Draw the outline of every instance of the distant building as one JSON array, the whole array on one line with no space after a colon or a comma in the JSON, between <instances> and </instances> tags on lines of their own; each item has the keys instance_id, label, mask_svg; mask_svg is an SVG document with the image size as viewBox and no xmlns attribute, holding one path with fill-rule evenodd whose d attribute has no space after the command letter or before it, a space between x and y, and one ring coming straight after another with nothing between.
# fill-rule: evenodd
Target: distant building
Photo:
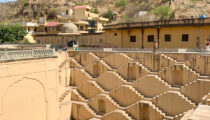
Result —
<instances>
[{"instance_id":1,"label":"distant building","mask_svg":"<svg viewBox=\"0 0 210 120\"><path fill-rule=\"evenodd\" d=\"M73 11L72 9L68 9L64 11L57 16L57 20L56 20L52 22L48 21L44 18L42 18L38 21L37 22L37 26L33 35L35 40L38 42L36 43L45 44L60 44L65 45L69 42L73 40L73 39L81 42L80 46L89 46L89 45L93 46L97 46L102 45L103 41L102 35L104 31L103 30L103 25L110 21L106 18L101 17L97 14L90 12L92 8L88 5L83 5L81 6L75 6ZM62 28L67 24L68 24L68 27L72 28L72 27L78 30L78 34L63 34ZM87 38L88 39L90 40L88 42Z\"/></svg>"},{"instance_id":2,"label":"distant building","mask_svg":"<svg viewBox=\"0 0 210 120\"><path fill-rule=\"evenodd\" d=\"M154 43L156 40L158 44L158 48L164 49L167 48L173 49L178 48L192 48L194 49L205 48L206 44L206 41L210 39L210 18L205 18L207 19L185 19L179 20L157 21L144 22L134 23L126 23L109 25L105 26L104 31L105 29L104 36L104 43L109 44L111 48L112 47L123 48L153 48Z\"/></svg>"}]
</instances>

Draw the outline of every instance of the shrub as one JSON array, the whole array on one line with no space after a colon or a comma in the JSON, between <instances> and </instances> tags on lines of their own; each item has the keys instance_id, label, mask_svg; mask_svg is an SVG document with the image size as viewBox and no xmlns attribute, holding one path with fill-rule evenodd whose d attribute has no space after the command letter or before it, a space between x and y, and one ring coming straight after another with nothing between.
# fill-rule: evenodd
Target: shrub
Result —
<instances>
[{"instance_id":1,"label":"shrub","mask_svg":"<svg viewBox=\"0 0 210 120\"><path fill-rule=\"evenodd\" d=\"M48 18L55 18L57 13L57 9L55 8L51 8L49 13Z\"/></svg>"},{"instance_id":2,"label":"shrub","mask_svg":"<svg viewBox=\"0 0 210 120\"><path fill-rule=\"evenodd\" d=\"M133 22L133 19L131 17L124 15L125 16L121 16L120 22L123 23L128 23Z\"/></svg>"},{"instance_id":3,"label":"shrub","mask_svg":"<svg viewBox=\"0 0 210 120\"><path fill-rule=\"evenodd\" d=\"M94 9L93 13L98 14L99 14L99 13L98 9Z\"/></svg>"},{"instance_id":4,"label":"shrub","mask_svg":"<svg viewBox=\"0 0 210 120\"><path fill-rule=\"evenodd\" d=\"M171 8L168 6L159 6L161 7L154 8L152 11L154 14L160 18L160 20L168 20L171 16L173 12Z\"/></svg>"},{"instance_id":5,"label":"shrub","mask_svg":"<svg viewBox=\"0 0 210 120\"><path fill-rule=\"evenodd\" d=\"M116 7L123 7L127 5L128 3L128 1L126 0L120 0L116 3Z\"/></svg>"},{"instance_id":6,"label":"shrub","mask_svg":"<svg viewBox=\"0 0 210 120\"><path fill-rule=\"evenodd\" d=\"M112 11L110 10L107 11L107 12L102 15L104 17L110 19L108 20L112 20L114 15Z\"/></svg>"},{"instance_id":7,"label":"shrub","mask_svg":"<svg viewBox=\"0 0 210 120\"><path fill-rule=\"evenodd\" d=\"M24 6L29 6L29 2L28 1L24 1Z\"/></svg>"}]
</instances>

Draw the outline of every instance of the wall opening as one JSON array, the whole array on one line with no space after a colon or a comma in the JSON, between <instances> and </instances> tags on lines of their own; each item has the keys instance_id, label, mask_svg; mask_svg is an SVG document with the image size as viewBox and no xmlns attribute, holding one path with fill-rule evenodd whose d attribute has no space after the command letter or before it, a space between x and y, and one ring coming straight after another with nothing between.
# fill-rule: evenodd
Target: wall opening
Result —
<instances>
[{"instance_id":1,"label":"wall opening","mask_svg":"<svg viewBox=\"0 0 210 120\"><path fill-rule=\"evenodd\" d=\"M149 120L149 105L147 104L139 104L139 120Z\"/></svg>"},{"instance_id":2,"label":"wall opening","mask_svg":"<svg viewBox=\"0 0 210 120\"><path fill-rule=\"evenodd\" d=\"M172 84L176 86L182 86L183 84L183 72L180 70L176 70L172 71Z\"/></svg>"},{"instance_id":3,"label":"wall opening","mask_svg":"<svg viewBox=\"0 0 210 120\"><path fill-rule=\"evenodd\" d=\"M98 101L99 113L104 114L106 113L106 104L104 100L100 100Z\"/></svg>"},{"instance_id":4,"label":"wall opening","mask_svg":"<svg viewBox=\"0 0 210 120\"><path fill-rule=\"evenodd\" d=\"M93 67L93 77L95 78L99 76L100 74L100 68L99 64L94 64Z\"/></svg>"},{"instance_id":5,"label":"wall opening","mask_svg":"<svg viewBox=\"0 0 210 120\"><path fill-rule=\"evenodd\" d=\"M134 63L129 63L128 66L128 80L132 81L135 80L136 80L136 68Z\"/></svg>"}]
</instances>

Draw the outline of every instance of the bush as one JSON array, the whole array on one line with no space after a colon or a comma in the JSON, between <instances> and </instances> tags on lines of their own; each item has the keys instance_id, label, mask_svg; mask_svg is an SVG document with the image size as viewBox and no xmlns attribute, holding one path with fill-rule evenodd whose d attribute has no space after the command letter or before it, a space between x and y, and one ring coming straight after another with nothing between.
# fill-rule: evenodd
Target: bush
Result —
<instances>
[{"instance_id":1,"label":"bush","mask_svg":"<svg viewBox=\"0 0 210 120\"><path fill-rule=\"evenodd\" d=\"M152 11L154 14L160 18L160 20L167 20L171 17L173 12L171 8L168 6L159 6L161 7L154 8Z\"/></svg>"},{"instance_id":2,"label":"bush","mask_svg":"<svg viewBox=\"0 0 210 120\"><path fill-rule=\"evenodd\" d=\"M123 7L127 5L128 3L128 1L126 0L120 0L116 3L116 7Z\"/></svg>"},{"instance_id":3,"label":"bush","mask_svg":"<svg viewBox=\"0 0 210 120\"><path fill-rule=\"evenodd\" d=\"M24 27L16 24L17 25L0 25L0 43L8 42L12 43L16 43L18 41L23 40L24 36L28 33L24 30Z\"/></svg>"},{"instance_id":4,"label":"bush","mask_svg":"<svg viewBox=\"0 0 210 120\"><path fill-rule=\"evenodd\" d=\"M18 0L18 3L23 4L21 5L28 6L29 5L29 1L27 0Z\"/></svg>"},{"instance_id":5,"label":"bush","mask_svg":"<svg viewBox=\"0 0 210 120\"><path fill-rule=\"evenodd\" d=\"M57 9L55 8L51 8L49 13L48 18L55 18L57 14Z\"/></svg>"},{"instance_id":6,"label":"bush","mask_svg":"<svg viewBox=\"0 0 210 120\"><path fill-rule=\"evenodd\" d=\"M29 6L29 2L27 1L25 1L24 4L24 6Z\"/></svg>"},{"instance_id":7,"label":"bush","mask_svg":"<svg viewBox=\"0 0 210 120\"><path fill-rule=\"evenodd\" d=\"M108 20L112 20L114 15L112 11L110 10L107 11L107 12L102 15L104 17L110 19Z\"/></svg>"},{"instance_id":8,"label":"bush","mask_svg":"<svg viewBox=\"0 0 210 120\"><path fill-rule=\"evenodd\" d=\"M98 14L99 14L99 13L98 9L94 9L93 13Z\"/></svg>"}]
</instances>

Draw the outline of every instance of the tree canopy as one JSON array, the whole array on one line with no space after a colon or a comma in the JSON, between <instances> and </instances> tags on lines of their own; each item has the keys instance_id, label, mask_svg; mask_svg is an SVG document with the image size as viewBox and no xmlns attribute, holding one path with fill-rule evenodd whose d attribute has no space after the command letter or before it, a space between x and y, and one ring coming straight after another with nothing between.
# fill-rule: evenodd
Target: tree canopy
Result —
<instances>
[{"instance_id":1,"label":"tree canopy","mask_svg":"<svg viewBox=\"0 0 210 120\"><path fill-rule=\"evenodd\" d=\"M16 43L21 40L23 40L24 36L28 33L24 30L24 27L20 25L17 24L13 25L4 25L0 24L0 43L4 43L7 42L12 43Z\"/></svg>"},{"instance_id":2,"label":"tree canopy","mask_svg":"<svg viewBox=\"0 0 210 120\"><path fill-rule=\"evenodd\" d=\"M171 8L168 6L161 6L156 8L155 8L152 10L154 14L160 18L160 20L168 20L171 16L173 12Z\"/></svg>"}]
</instances>

